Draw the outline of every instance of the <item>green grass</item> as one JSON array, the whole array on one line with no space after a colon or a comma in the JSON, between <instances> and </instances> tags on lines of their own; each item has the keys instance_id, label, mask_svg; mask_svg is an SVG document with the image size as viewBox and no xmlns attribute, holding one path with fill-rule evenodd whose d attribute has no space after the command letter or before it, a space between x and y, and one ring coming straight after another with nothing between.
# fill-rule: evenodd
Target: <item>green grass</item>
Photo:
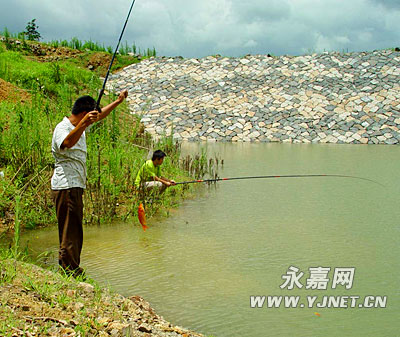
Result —
<instances>
[{"instance_id":1,"label":"green grass","mask_svg":"<svg viewBox=\"0 0 400 337\"><path fill-rule=\"evenodd\" d=\"M87 51L106 52L110 54L113 54L115 50L115 46L106 46L97 42L90 40L82 41L75 37L73 37L70 41L66 40L53 40L49 42L45 43L51 46L56 48L61 47L66 47L77 50L83 51ZM135 45L136 44L129 45L127 41L120 44L118 51L120 55L127 55L131 53L140 55L144 57L156 57L156 52L155 48L149 48L142 50Z\"/></svg>"},{"instance_id":2,"label":"green grass","mask_svg":"<svg viewBox=\"0 0 400 337\"><path fill-rule=\"evenodd\" d=\"M18 87L23 88L34 94L42 94L45 98L49 96L56 96L62 100L67 100L72 101L74 95L78 94L81 90L93 90L100 85L99 79L92 73L84 69L79 68L67 61L52 63L40 63L27 59L24 55L19 52L11 51L5 51L4 48L0 52L0 78L10 82L15 83Z\"/></svg>"},{"instance_id":3,"label":"green grass","mask_svg":"<svg viewBox=\"0 0 400 337\"><path fill-rule=\"evenodd\" d=\"M10 258L4 257L0 248L0 318L0 336L13 336L17 330L18 335L30 335L43 336L49 333L59 336L64 335L66 331L80 333L81 336L98 336L101 331L111 330L110 324L121 324L128 327L133 333L145 321L159 333L175 327L162 318L154 316L153 311L147 309L143 306L139 306L134 302L115 293L107 287L101 286L92 279L86 279L84 285L81 279L77 279ZM139 318L131 321L130 317ZM180 332L183 328L176 327Z\"/></svg>"},{"instance_id":4,"label":"green grass","mask_svg":"<svg viewBox=\"0 0 400 337\"><path fill-rule=\"evenodd\" d=\"M76 50L82 51L86 51L105 52L113 55L116 46L105 46L104 43L100 43L96 41L88 40L83 41L76 37L73 37L69 40L59 40L43 41L42 43L55 48L64 47ZM144 58L155 57L157 53L154 47L152 48L146 48L142 50L141 48L137 47L135 43L130 45L126 40L125 42L121 43L119 47L118 53L125 56L131 53L138 55ZM6 27L0 32L0 36L5 37L7 45L11 47L8 40L13 39L17 39L22 41L22 43L25 43L26 38L24 33L22 32L15 33L11 32Z\"/></svg>"}]
</instances>

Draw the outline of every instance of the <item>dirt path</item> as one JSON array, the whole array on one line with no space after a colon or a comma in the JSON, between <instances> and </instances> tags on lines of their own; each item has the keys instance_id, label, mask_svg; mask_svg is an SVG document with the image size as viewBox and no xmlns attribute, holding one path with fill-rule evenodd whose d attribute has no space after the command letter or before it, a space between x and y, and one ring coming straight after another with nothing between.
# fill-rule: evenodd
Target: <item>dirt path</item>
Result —
<instances>
[{"instance_id":1,"label":"dirt path","mask_svg":"<svg viewBox=\"0 0 400 337\"><path fill-rule=\"evenodd\" d=\"M21 102L23 103L29 101L31 97L29 93L23 90L18 88L14 85L8 82L7 82L0 78L0 101Z\"/></svg>"}]
</instances>

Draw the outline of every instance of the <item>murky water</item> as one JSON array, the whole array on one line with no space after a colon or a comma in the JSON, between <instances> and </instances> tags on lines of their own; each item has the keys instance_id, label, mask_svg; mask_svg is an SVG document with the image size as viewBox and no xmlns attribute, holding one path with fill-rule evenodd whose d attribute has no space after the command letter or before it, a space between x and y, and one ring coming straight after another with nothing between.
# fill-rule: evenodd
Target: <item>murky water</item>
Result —
<instances>
[{"instance_id":1,"label":"murky water","mask_svg":"<svg viewBox=\"0 0 400 337\"><path fill-rule=\"evenodd\" d=\"M400 284L399 242L400 226L400 148L396 146L253 144L212 144L207 147L210 154L216 153L225 160L225 167L219 174L226 177L258 175L311 174L341 174L358 176L376 180L384 186L361 180L340 178L273 179L220 182L216 188L201 187L196 198L186 201L168 217L149 220L149 229L144 233L137 224L115 224L98 228L85 228L82 264L92 277L125 295L139 294L151 303L158 313L174 323L210 335L221 336L399 336ZM387 296L386 308L359 308L359 301L355 308L307 308L306 295L318 296L317 302L330 295L339 296ZM266 308L250 308L250 295L300 296L306 308ZM57 235L54 229L30 232L23 237L36 252L47 250L57 251ZM327 290L305 289L310 267L329 267ZM352 289L340 284L332 290L334 268L355 267ZM305 274L298 280L303 287L290 290L280 288L291 265ZM193 151L198 145L188 144L185 151Z\"/></svg>"}]
</instances>

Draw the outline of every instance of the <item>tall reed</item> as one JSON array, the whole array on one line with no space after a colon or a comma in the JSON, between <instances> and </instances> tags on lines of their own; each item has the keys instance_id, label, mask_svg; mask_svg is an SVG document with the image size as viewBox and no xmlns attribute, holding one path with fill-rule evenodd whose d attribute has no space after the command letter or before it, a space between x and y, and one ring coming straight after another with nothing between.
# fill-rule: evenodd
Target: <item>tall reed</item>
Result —
<instances>
[{"instance_id":1,"label":"tall reed","mask_svg":"<svg viewBox=\"0 0 400 337\"><path fill-rule=\"evenodd\" d=\"M15 211L14 230L14 234L13 251L14 257L17 257L19 252L20 240L21 220L20 222L21 206L21 197L20 195L16 195L15 200Z\"/></svg>"}]
</instances>

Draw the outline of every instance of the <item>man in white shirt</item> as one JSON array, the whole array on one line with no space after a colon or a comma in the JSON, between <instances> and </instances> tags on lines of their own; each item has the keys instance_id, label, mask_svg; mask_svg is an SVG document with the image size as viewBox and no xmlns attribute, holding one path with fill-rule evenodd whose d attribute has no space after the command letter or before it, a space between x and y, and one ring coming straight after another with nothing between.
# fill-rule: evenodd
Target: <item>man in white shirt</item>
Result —
<instances>
[{"instance_id":1,"label":"man in white shirt","mask_svg":"<svg viewBox=\"0 0 400 337\"><path fill-rule=\"evenodd\" d=\"M51 181L52 196L55 202L58 222L59 238L60 245L59 254L59 264L65 271L75 276L82 274L83 270L79 267L83 238L82 222L83 216L83 204L82 199L83 191L86 187L86 158L87 152L85 131L88 126L107 117L111 111L124 101L127 96L127 91L123 90L120 94L117 100L106 106L99 112L95 110L96 102L91 96L83 96L77 99L73 106L71 115L63 119L56 127L53 134L52 145L52 153L55 159L55 169Z\"/></svg>"}]
</instances>

